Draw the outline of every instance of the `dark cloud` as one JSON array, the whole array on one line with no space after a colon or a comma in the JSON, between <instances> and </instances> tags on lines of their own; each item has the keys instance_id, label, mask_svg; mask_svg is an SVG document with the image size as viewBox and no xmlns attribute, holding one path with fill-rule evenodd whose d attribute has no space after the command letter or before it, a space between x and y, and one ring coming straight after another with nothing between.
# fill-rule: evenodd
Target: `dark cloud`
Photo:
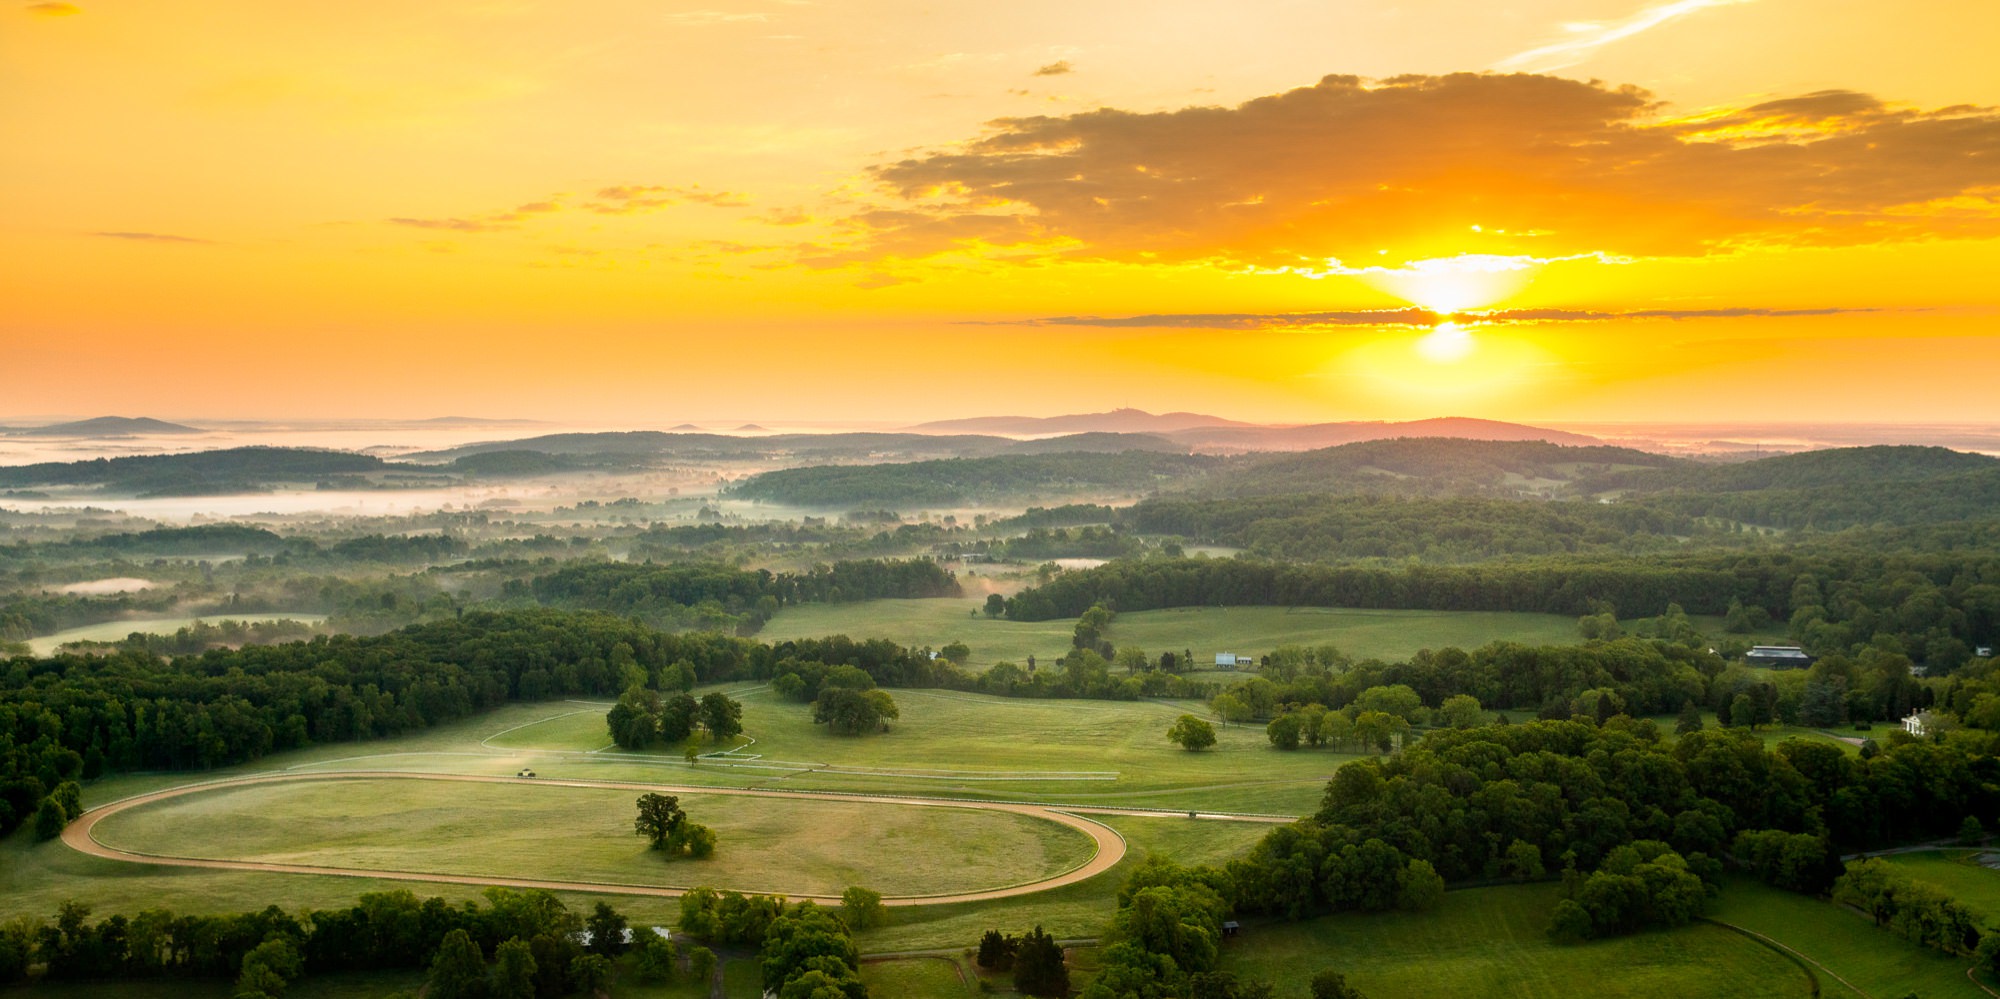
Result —
<instances>
[{"instance_id":1,"label":"dark cloud","mask_svg":"<svg viewBox=\"0 0 2000 999\"><path fill-rule=\"evenodd\" d=\"M1756 245L1847 245L1929 237L2000 235L2000 108L1958 107L1929 112L1890 107L1870 95L1830 90L1705 116L1674 118L1646 91L1539 75L1452 74L1367 81L1349 75L1231 107L1196 107L1152 113L1102 109L1070 115L1006 118L964 147L876 166L872 173L901 204L850 219L855 238L830 263L969 249L1133 262L1207 262L1246 267L1304 266L1330 258L1375 260L1381 248L1406 258L1460 253L1702 255Z\"/></svg>"},{"instance_id":2,"label":"dark cloud","mask_svg":"<svg viewBox=\"0 0 2000 999\"><path fill-rule=\"evenodd\" d=\"M1032 74L1037 77L1064 75L1073 72L1072 64L1066 60L1062 60L1042 66Z\"/></svg>"},{"instance_id":3,"label":"dark cloud","mask_svg":"<svg viewBox=\"0 0 2000 999\"><path fill-rule=\"evenodd\" d=\"M1604 311L1569 309L1527 309L1445 313L1419 308L1282 313L1229 313L1155 314L1124 317L1062 316L992 323L998 325L1067 326L1111 328L1160 328L1254 330L1340 326L1429 328L1448 322L1464 325L1509 325L1558 322L1599 322L1623 320L1687 320L1721 318L1818 316L1881 311L1873 308L1823 308L1783 309L1738 307L1709 309Z\"/></svg>"},{"instance_id":4,"label":"dark cloud","mask_svg":"<svg viewBox=\"0 0 2000 999\"><path fill-rule=\"evenodd\" d=\"M100 237L134 241L180 244L213 244L211 240L168 234L131 231L99 231L91 234Z\"/></svg>"}]
</instances>

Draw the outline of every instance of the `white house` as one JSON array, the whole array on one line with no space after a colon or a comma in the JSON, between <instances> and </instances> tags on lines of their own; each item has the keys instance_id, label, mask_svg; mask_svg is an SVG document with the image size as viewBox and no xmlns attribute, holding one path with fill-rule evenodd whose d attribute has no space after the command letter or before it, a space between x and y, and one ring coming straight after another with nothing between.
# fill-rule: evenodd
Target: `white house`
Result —
<instances>
[{"instance_id":1,"label":"white house","mask_svg":"<svg viewBox=\"0 0 2000 999\"><path fill-rule=\"evenodd\" d=\"M1921 737L1927 734L1932 722L1930 712L1917 711L1901 720L1904 728L1911 736Z\"/></svg>"}]
</instances>

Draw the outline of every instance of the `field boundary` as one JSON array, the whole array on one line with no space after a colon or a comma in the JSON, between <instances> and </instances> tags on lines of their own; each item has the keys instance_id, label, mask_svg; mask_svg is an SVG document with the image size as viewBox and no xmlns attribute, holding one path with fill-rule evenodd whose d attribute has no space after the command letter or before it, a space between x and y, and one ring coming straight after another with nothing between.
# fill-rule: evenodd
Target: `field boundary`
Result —
<instances>
[{"instance_id":1,"label":"field boundary","mask_svg":"<svg viewBox=\"0 0 2000 999\"><path fill-rule=\"evenodd\" d=\"M1706 916L1697 916L1699 920L1740 934L1786 958L1806 973L1811 984L1811 995L1818 998L1822 993L1822 987L1814 968L1822 971L1862 999L1875 999L1872 995L1813 959L1768 936L1722 920Z\"/></svg>"},{"instance_id":2,"label":"field boundary","mask_svg":"<svg viewBox=\"0 0 2000 999\"><path fill-rule=\"evenodd\" d=\"M62 843L86 855L126 862L260 872L357 877L409 881L670 897L680 896L689 888L621 882L577 881L227 860L146 853L112 846L95 838L95 826L104 819L138 805L214 790L296 781L402 779L597 789L617 789L804 800L827 800L1006 812L1049 821L1080 831L1093 841L1093 854L1075 866L1044 878L974 891L885 897L884 905L907 906L982 901L1031 894L1084 881L1117 866L1129 850L1123 836L1110 826L1062 808L1035 804L804 790L778 790L605 781L361 770L308 773L268 773L200 782L134 795L91 809L64 828ZM837 903L839 895L785 894L789 898Z\"/></svg>"}]
</instances>

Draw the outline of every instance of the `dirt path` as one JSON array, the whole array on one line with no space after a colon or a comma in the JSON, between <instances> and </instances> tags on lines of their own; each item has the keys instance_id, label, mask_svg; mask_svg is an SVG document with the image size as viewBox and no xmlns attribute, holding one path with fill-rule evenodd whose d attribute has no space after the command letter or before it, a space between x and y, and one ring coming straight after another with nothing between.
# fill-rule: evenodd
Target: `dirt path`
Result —
<instances>
[{"instance_id":1,"label":"dirt path","mask_svg":"<svg viewBox=\"0 0 2000 999\"><path fill-rule=\"evenodd\" d=\"M392 880L667 897L678 897L684 889L651 885L444 874L415 871L379 870L158 855L117 849L98 841L92 833L97 823L128 808L190 794L233 787L294 781L373 779L402 779L631 790L708 795L751 796L823 801L868 802L913 807L942 807L1006 812L1055 822L1083 832L1097 845L1093 858L1072 870L1038 881L967 893L884 898L884 905L907 906L981 901L1025 895L1081 882L1111 869L1126 855L1125 840L1110 827L1072 813L1086 810L1037 805L844 793L809 792L592 780L366 771L258 775L182 786L122 799L85 812L63 831L62 842L81 853L108 859L171 866L277 873L347 876ZM838 903L838 896L797 895L789 897ZM1088 809L1105 814L1135 814L1115 809Z\"/></svg>"}]
</instances>

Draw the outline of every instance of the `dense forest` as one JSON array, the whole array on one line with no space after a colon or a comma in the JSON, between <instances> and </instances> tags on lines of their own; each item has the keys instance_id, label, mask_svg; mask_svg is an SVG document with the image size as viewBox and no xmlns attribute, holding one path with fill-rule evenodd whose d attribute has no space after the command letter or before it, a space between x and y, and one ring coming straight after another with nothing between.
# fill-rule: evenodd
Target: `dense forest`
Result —
<instances>
[{"instance_id":1,"label":"dense forest","mask_svg":"<svg viewBox=\"0 0 2000 999\"><path fill-rule=\"evenodd\" d=\"M1013 498L1110 491L1151 491L1162 483L1191 476L1223 463L1223 459L1169 452L1144 450L1115 453L1058 453L949 459L897 464L812 466L767 472L733 488L736 496L799 506L849 508L860 505L882 505L902 509L984 503Z\"/></svg>"},{"instance_id":2,"label":"dense forest","mask_svg":"<svg viewBox=\"0 0 2000 999\"><path fill-rule=\"evenodd\" d=\"M952 574L935 563L923 560L842 562L791 573L740 570L716 564L692 563L665 565L622 563L590 563L569 565L526 582L509 583L508 594L529 595L546 606L605 610L667 626L699 625L751 633L784 606L803 602L841 602L885 598L956 597L962 591Z\"/></svg>"},{"instance_id":3,"label":"dense forest","mask_svg":"<svg viewBox=\"0 0 2000 999\"><path fill-rule=\"evenodd\" d=\"M1032 621L1074 617L1099 604L1121 612L1184 606L1295 606L1534 612L1581 616L1611 608L1623 616L1653 616L1677 605L1688 614L1728 615L1733 607L1755 607L1777 620L1789 622L1793 635L1819 653L1846 651L1871 643L1907 654L1921 664L1947 670L1964 662L1978 646L2000 643L2000 554L1965 551L1893 555L1833 547L1800 551L1700 552L1645 558L1543 558L1447 566L1306 565L1239 559L1142 559L1063 573L1004 601L1009 618Z\"/></svg>"}]
</instances>

